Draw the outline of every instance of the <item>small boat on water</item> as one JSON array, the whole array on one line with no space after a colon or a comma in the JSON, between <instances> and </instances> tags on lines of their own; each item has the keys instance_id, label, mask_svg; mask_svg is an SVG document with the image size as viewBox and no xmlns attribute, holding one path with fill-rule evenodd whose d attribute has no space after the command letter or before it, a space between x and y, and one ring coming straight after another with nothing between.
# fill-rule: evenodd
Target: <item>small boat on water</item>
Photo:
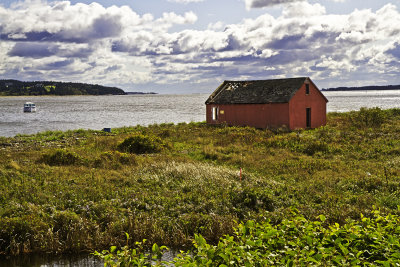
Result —
<instances>
[{"instance_id":1,"label":"small boat on water","mask_svg":"<svg viewBox=\"0 0 400 267\"><path fill-rule=\"evenodd\" d=\"M23 111L26 112L36 112L36 105L32 102L27 102L24 104L24 108Z\"/></svg>"}]
</instances>

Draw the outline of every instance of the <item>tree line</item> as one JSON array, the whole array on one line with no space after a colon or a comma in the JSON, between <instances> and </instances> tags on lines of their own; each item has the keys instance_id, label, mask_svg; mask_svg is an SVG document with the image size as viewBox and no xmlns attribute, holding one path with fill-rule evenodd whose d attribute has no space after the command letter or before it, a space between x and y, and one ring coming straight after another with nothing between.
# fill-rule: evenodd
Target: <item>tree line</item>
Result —
<instances>
[{"instance_id":1,"label":"tree line","mask_svg":"<svg viewBox=\"0 0 400 267\"><path fill-rule=\"evenodd\" d=\"M385 86L371 86L353 87L345 87L329 88L325 88L321 90L323 91L353 91L378 90L396 90L400 89L400 85L387 85Z\"/></svg>"},{"instance_id":2,"label":"tree line","mask_svg":"<svg viewBox=\"0 0 400 267\"><path fill-rule=\"evenodd\" d=\"M122 89L115 87L111 87L94 84L79 83L67 82L43 81L29 81L29 82L14 80L0 80L0 95L7 96L34 95L122 95L126 94Z\"/></svg>"}]
</instances>

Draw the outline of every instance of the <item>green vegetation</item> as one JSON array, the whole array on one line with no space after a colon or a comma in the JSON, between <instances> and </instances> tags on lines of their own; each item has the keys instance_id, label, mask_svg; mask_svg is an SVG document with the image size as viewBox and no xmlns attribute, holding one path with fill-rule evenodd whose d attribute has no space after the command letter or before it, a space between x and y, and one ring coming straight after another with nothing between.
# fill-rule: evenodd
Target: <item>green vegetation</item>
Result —
<instances>
[{"instance_id":1,"label":"green vegetation","mask_svg":"<svg viewBox=\"0 0 400 267\"><path fill-rule=\"evenodd\" d=\"M61 149L51 153L43 154L40 160L38 161L47 164L51 166L62 165L72 165L76 164L80 162L80 157L75 153L69 152Z\"/></svg>"},{"instance_id":2,"label":"green vegetation","mask_svg":"<svg viewBox=\"0 0 400 267\"><path fill-rule=\"evenodd\" d=\"M186 253L182 252L173 260L169 262L163 262L160 257L167 248L154 244L150 253L144 250L143 243L137 242L132 250L126 245L120 251L114 246L109 250L94 253L104 260L106 266L148 266L152 265L163 266L167 265L180 266L312 266L396 266L400 264L400 217L396 215L382 216L379 211L374 210L372 218L361 217L359 221L349 220L343 225L335 224L328 227L324 226L325 216L320 215L316 221L310 221L301 216L292 215L293 219L285 219L277 225L272 225L268 220L258 223L250 220L243 224L239 224L232 236L228 235L221 238L217 245L211 245L200 235L195 235L194 242L194 249Z\"/></svg>"},{"instance_id":3,"label":"green vegetation","mask_svg":"<svg viewBox=\"0 0 400 267\"><path fill-rule=\"evenodd\" d=\"M400 109L382 110L375 108L346 113L329 113L327 126L312 130L301 130L289 132L284 129L262 130L245 127L210 126L203 123L166 124L115 129L110 133L98 131L49 131L35 135L0 138L0 254L15 254L37 252L59 253L100 251L115 245L114 253L131 253L136 242L148 241L140 246L148 247L155 243L185 250L192 248L195 239L200 261L207 249L220 251L223 242L236 256L248 251L240 247L249 235L264 240L258 234L276 231L280 239L296 252L296 257L289 258L290 251L277 251L276 262L293 261L300 264L308 250L303 246L313 231L321 234L309 244L310 260L328 260L333 263L342 258L350 263L357 259L361 261L385 261L398 256L378 257L380 248L372 249L362 247L376 238L371 234L391 232L393 238L379 241L388 248L386 255L398 246L398 228L386 228L382 220L398 221L400 198ZM348 258L338 244L329 243L336 228L340 232L353 231L358 237L341 235L340 244L349 251ZM295 236L280 236L292 224L304 225ZM252 257L258 257L276 248L273 244L263 244ZM371 253L353 256L353 242ZM253 229L243 236L240 229L244 225ZM239 181L239 167L243 167L243 180ZM210 255L208 259L220 263L225 262ZM134 260L146 255L137 251ZM378 218L374 205L383 215ZM315 220L321 214L325 220ZM360 225L367 229L361 232ZM128 245L125 233L129 234ZM264 261L273 260L265 256ZM299 212L293 216L293 209ZM248 249L259 245L249 245ZM197 259L183 258L188 261Z\"/></svg>"},{"instance_id":4,"label":"green vegetation","mask_svg":"<svg viewBox=\"0 0 400 267\"><path fill-rule=\"evenodd\" d=\"M154 153L159 152L166 146L160 138L156 136L149 136L141 134L136 134L136 135L129 137L122 142L116 147L123 152L133 153L138 154L143 154Z\"/></svg>"},{"instance_id":5,"label":"green vegetation","mask_svg":"<svg viewBox=\"0 0 400 267\"><path fill-rule=\"evenodd\" d=\"M122 95L126 93L123 90L115 87L109 87L105 86L81 83L72 83L48 81L38 81L26 82L15 80L0 80L0 96L10 96L33 95L106 95L110 94L115 95Z\"/></svg>"}]
</instances>

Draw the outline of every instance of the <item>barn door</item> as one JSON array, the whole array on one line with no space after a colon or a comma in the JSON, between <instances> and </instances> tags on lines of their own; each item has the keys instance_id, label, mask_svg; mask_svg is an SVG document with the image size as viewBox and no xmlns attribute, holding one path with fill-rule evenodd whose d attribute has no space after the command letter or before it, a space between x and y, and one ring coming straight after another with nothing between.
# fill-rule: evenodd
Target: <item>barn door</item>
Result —
<instances>
[{"instance_id":1,"label":"barn door","mask_svg":"<svg viewBox=\"0 0 400 267\"><path fill-rule=\"evenodd\" d=\"M212 107L212 120L217 121L218 119L219 108L217 107Z\"/></svg>"},{"instance_id":2,"label":"barn door","mask_svg":"<svg viewBox=\"0 0 400 267\"><path fill-rule=\"evenodd\" d=\"M306 126L307 128L311 128L311 108L306 108Z\"/></svg>"}]
</instances>

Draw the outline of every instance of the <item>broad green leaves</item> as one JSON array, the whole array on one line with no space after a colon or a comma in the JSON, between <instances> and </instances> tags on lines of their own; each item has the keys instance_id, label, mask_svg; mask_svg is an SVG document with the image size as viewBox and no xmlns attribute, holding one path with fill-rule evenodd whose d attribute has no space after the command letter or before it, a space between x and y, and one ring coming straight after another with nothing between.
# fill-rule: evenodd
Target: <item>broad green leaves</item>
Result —
<instances>
[{"instance_id":1,"label":"broad green leaves","mask_svg":"<svg viewBox=\"0 0 400 267\"><path fill-rule=\"evenodd\" d=\"M245 223L239 224L233 236L228 235L221 239L217 245L209 245L201 235L195 235L194 249L186 253L182 252L170 264L177 266L316 266L398 266L400 262L400 216L393 215L382 216L378 210L373 210L373 217L369 218L362 216L360 220L349 220L343 225L335 224L327 227L322 223L327 219L321 214L316 221L310 221L296 214L293 219L286 219L277 225L273 225L268 222L258 223L250 220ZM153 253L158 251L158 246L153 244ZM139 253L135 262L143 255ZM149 255L147 255L149 264L151 263ZM114 260L118 260L118 253Z\"/></svg>"}]
</instances>

